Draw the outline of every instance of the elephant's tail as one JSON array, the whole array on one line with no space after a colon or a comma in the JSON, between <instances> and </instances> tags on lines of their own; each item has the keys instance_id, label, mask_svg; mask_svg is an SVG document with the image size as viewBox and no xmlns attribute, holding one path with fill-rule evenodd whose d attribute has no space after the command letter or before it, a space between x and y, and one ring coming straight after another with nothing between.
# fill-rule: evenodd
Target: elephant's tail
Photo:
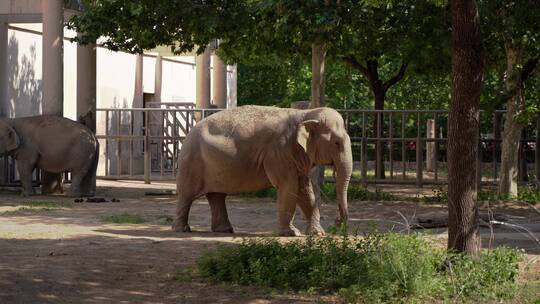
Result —
<instances>
[{"instance_id":1,"label":"elephant's tail","mask_svg":"<svg viewBox=\"0 0 540 304\"><path fill-rule=\"evenodd\" d=\"M89 182L91 183L90 188L90 196L94 196L96 192L96 184L97 180L96 179L97 173L97 169L99 161L100 147L98 139L96 137L95 142L96 142L94 155L93 158L89 173L88 174L91 178Z\"/></svg>"},{"instance_id":2,"label":"elephant's tail","mask_svg":"<svg viewBox=\"0 0 540 304\"><path fill-rule=\"evenodd\" d=\"M99 162L100 146L99 141L96 137L96 143L94 156L93 161L91 168L92 171L94 176L97 174L97 167Z\"/></svg>"}]
</instances>

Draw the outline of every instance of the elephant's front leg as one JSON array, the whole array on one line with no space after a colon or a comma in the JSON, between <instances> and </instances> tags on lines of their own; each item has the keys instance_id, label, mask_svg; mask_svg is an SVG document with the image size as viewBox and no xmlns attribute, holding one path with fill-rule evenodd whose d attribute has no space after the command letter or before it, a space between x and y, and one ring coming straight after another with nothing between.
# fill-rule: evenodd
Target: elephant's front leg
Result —
<instances>
[{"instance_id":1,"label":"elephant's front leg","mask_svg":"<svg viewBox=\"0 0 540 304\"><path fill-rule=\"evenodd\" d=\"M306 234L317 235L321 236L325 234L324 230L320 224L320 215L319 206L314 193L310 179L308 176L300 176L298 182L299 186L298 191L298 204L302 211L304 215L307 222Z\"/></svg>"},{"instance_id":2,"label":"elephant's front leg","mask_svg":"<svg viewBox=\"0 0 540 304\"><path fill-rule=\"evenodd\" d=\"M293 225L293 222L296 210L296 202L298 198L298 187L296 181L284 182L279 186L278 191L278 206L279 228L279 236L300 236L301 232Z\"/></svg>"},{"instance_id":3,"label":"elephant's front leg","mask_svg":"<svg viewBox=\"0 0 540 304\"><path fill-rule=\"evenodd\" d=\"M18 162L17 165L18 171L19 173L22 186L23 189L21 194L24 196L29 196L34 194L35 192L32 186L32 173L34 169L34 164L32 164L24 162Z\"/></svg>"}]
</instances>

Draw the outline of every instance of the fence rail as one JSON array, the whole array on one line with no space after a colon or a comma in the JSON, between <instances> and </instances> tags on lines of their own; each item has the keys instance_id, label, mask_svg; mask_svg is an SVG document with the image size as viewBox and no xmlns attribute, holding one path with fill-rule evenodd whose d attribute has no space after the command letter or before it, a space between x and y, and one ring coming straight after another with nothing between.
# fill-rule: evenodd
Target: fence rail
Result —
<instances>
[{"instance_id":1,"label":"fence rail","mask_svg":"<svg viewBox=\"0 0 540 304\"><path fill-rule=\"evenodd\" d=\"M445 184L447 180L447 168L446 159L448 110L383 110L361 109L338 109L344 119L352 144L354 167L352 181L367 184L411 184L421 187L426 184ZM100 164L98 168L98 177L108 179L136 179L145 181L174 179L177 169L177 155L185 138L197 121L221 110L219 109L196 109L192 103L151 103L149 108L97 108L97 131L96 135L100 142ZM502 126L504 122L504 111L496 111L491 113L481 112L477 168L479 172L477 181L479 185L497 181L500 164ZM540 114L535 127L531 125L524 129L520 143L520 179L525 180L530 176L540 176ZM16 179L13 161L4 160L4 175L12 179ZM327 180L333 181L329 173Z\"/></svg>"}]
</instances>

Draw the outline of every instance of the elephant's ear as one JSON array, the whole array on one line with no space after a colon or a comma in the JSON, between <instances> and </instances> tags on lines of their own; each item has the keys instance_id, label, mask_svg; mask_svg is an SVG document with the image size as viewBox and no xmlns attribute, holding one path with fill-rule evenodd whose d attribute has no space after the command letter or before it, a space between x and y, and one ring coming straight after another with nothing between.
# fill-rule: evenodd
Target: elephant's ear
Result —
<instances>
[{"instance_id":1,"label":"elephant's ear","mask_svg":"<svg viewBox=\"0 0 540 304\"><path fill-rule=\"evenodd\" d=\"M308 120L301 122L298 127L297 134L297 140L298 144L302 147L305 152L307 152L307 143L311 133L317 128L319 124L319 120Z\"/></svg>"},{"instance_id":2,"label":"elephant's ear","mask_svg":"<svg viewBox=\"0 0 540 304\"><path fill-rule=\"evenodd\" d=\"M6 151L0 151L3 153L11 151L19 147L20 141L18 136L16 132L12 127L7 124L2 124L2 126L0 126L1 127L5 128L6 134L6 139L5 143Z\"/></svg>"}]
</instances>

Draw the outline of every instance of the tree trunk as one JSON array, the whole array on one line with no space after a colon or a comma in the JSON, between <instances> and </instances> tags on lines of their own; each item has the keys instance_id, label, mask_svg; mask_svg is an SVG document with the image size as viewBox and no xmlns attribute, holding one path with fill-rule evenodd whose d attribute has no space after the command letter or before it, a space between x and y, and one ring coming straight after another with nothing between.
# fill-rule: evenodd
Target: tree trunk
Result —
<instances>
[{"instance_id":1,"label":"tree trunk","mask_svg":"<svg viewBox=\"0 0 540 304\"><path fill-rule=\"evenodd\" d=\"M375 177L379 179L385 179L384 153L384 142L379 142L377 141L375 145ZM383 87L380 81L378 81L372 85L372 90L374 95L375 101L375 110L384 110L384 104L386 92ZM375 137L379 138L383 138L383 127L384 129L383 120L384 122L382 113L376 113L374 119L374 133Z\"/></svg>"},{"instance_id":2,"label":"tree trunk","mask_svg":"<svg viewBox=\"0 0 540 304\"><path fill-rule=\"evenodd\" d=\"M449 172L448 181L448 206L449 214L448 249L469 252L475 254L480 248L478 209L476 203L477 189L476 176L477 172L476 167L478 143L480 93L482 88L483 78L483 60L478 12L476 1L462 0L453 0L450 2L452 21L452 45L453 49L452 58L452 95L449 114L448 151L448 167Z\"/></svg>"},{"instance_id":3,"label":"tree trunk","mask_svg":"<svg viewBox=\"0 0 540 304\"><path fill-rule=\"evenodd\" d=\"M502 151L500 175L498 193L502 196L517 196L518 192L518 168L519 146L520 135L522 127L516 120L516 114L518 113L520 105L520 91L521 86L520 75L517 70L517 65L519 62L519 51L510 44L506 44L506 51L507 66L505 84L507 93L510 93L507 102L502 142Z\"/></svg>"},{"instance_id":4,"label":"tree trunk","mask_svg":"<svg viewBox=\"0 0 540 304\"><path fill-rule=\"evenodd\" d=\"M325 102L325 68L326 50L324 45L316 44L312 44L312 70L311 93L311 108L315 108L324 106Z\"/></svg>"},{"instance_id":5,"label":"tree trunk","mask_svg":"<svg viewBox=\"0 0 540 304\"><path fill-rule=\"evenodd\" d=\"M326 49L324 45L318 44L312 44L312 72L311 95L311 99L310 108L324 107L325 103L325 71ZM312 169L310 176L316 200L318 206L321 202L321 191L324 181L324 174L325 166L319 166Z\"/></svg>"},{"instance_id":6,"label":"tree trunk","mask_svg":"<svg viewBox=\"0 0 540 304\"><path fill-rule=\"evenodd\" d=\"M522 128L521 133L521 140L525 142L519 142L519 155L518 159L519 163L519 182L528 182L529 180L528 176L527 157L527 151L526 147L527 145L526 141L528 138L528 133L526 129L527 128Z\"/></svg>"}]
</instances>

